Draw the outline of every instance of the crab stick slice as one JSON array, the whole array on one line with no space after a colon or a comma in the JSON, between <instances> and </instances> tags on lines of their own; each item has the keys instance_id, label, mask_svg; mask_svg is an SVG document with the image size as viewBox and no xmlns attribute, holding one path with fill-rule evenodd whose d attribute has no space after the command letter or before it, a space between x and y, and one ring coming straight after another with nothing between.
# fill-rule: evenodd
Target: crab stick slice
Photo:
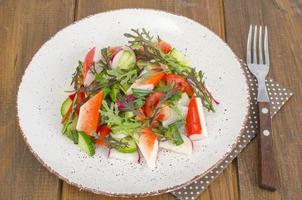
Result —
<instances>
[{"instance_id":1,"label":"crab stick slice","mask_svg":"<svg viewBox=\"0 0 302 200\"><path fill-rule=\"evenodd\" d=\"M90 84L94 79L94 75L90 72L90 69L94 62L94 57L96 48L95 47L93 48L89 51L88 52L85 57L85 59L83 65L83 70L84 84L85 86Z\"/></svg>"},{"instance_id":2,"label":"crab stick slice","mask_svg":"<svg viewBox=\"0 0 302 200\"><path fill-rule=\"evenodd\" d=\"M193 96L190 101L189 103L187 116L186 119L186 133L189 138L194 141L195 140L200 140L208 135L206 126L205 121L205 116L201 99Z\"/></svg>"},{"instance_id":3,"label":"crab stick slice","mask_svg":"<svg viewBox=\"0 0 302 200\"><path fill-rule=\"evenodd\" d=\"M98 93L81 106L80 109L79 117L76 128L79 131L83 131L87 134L90 135L94 132L96 132L99 123L99 119L100 113L99 115L99 110L101 107L103 96L103 91L101 91Z\"/></svg>"},{"instance_id":4,"label":"crab stick slice","mask_svg":"<svg viewBox=\"0 0 302 200\"><path fill-rule=\"evenodd\" d=\"M159 146L157 138L155 134L148 128L144 128L142 131L142 133L139 138L138 141L138 146L141 152L147 163L147 164L150 168L154 168L155 166Z\"/></svg>"},{"instance_id":5,"label":"crab stick slice","mask_svg":"<svg viewBox=\"0 0 302 200\"><path fill-rule=\"evenodd\" d=\"M157 72L147 78L145 82L143 83L146 84L152 84L154 88L155 87L158 85L159 81L163 79L165 75L165 73L163 72Z\"/></svg>"},{"instance_id":6,"label":"crab stick slice","mask_svg":"<svg viewBox=\"0 0 302 200\"><path fill-rule=\"evenodd\" d=\"M159 81L163 79L165 75L165 73L163 72L155 72L155 73L151 75L143 81L139 79L134 82L130 87L127 92L129 94L131 94L133 88L138 89L152 90L158 85Z\"/></svg>"}]
</instances>

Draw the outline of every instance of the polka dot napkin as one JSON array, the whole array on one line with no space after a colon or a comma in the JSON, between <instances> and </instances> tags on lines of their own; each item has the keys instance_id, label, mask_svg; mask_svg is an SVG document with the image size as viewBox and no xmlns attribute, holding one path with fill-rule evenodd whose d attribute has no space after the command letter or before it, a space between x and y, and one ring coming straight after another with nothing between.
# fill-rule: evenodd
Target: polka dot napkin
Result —
<instances>
[{"instance_id":1,"label":"polka dot napkin","mask_svg":"<svg viewBox=\"0 0 302 200\"><path fill-rule=\"evenodd\" d=\"M236 146L228 156L215 168L204 176L187 186L171 193L173 195L180 200L195 200L210 184L232 161L246 146L251 140L255 137L258 130L258 121L257 96L257 82L255 78L251 74L245 64L243 64L245 73L248 79L248 83L250 88L250 94L251 98L250 105L250 115L246 124L245 130L242 135ZM267 79L266 84L270 99L271 103L271 111L272 117L278 112L285 103L293 94L293 93L276 82L271 79Z\"/></svg>"}]
</instances>

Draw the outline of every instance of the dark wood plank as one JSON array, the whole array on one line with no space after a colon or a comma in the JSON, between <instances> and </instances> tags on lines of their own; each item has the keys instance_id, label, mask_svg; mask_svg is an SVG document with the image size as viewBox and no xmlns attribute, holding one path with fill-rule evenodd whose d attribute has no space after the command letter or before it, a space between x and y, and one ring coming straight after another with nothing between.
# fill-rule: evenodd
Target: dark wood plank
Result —
<instances>
[{"instance_id":1,"label":"dark wood plank","mask_svg":"<svg viewBox=\"0 0 302 200\"><path fill-rule=\"evenodd\" d=\"M73 21L73 0L41 1L16 1L11 0L7 1L0 1L0 68L1 72L0 87L0 97L1 101L0 108L0 130L1 134L0 145L0 199L56 199L60 198L60 181L39 164L26 147L18 127L18 122L16 118L16 99L17 89L23 73L32 56L45 41L58 30Z\"/></svg>"},{"instance_id":2,"label":"dark wood plank","mask_svg":"<svg viewBox=\"0 0 302 200\"><path fill-rule=\"evenodd\" d=\"M273 147L276 157L279 180L276 193L263 190L258 187L258 145L256 139L241 153L238 159L240 195L241 199L246 200L255 200L264 199L268 200L275 199L286 199L296 200L301 199L302 193L302 152L301 148L302 144L301 130L300 126L301 122L302 83L301 79L302 75L302 22L302 1L280 0L256 0L252 1L230 0L225 0L224 6L225 8L226 36L227 41L239 57L245 58L245 50L247 33L249 24L267 24L269 29L271 63L270 76L294 92L294 96L274 118L272 123L273 133Z\"/></svg>"},{"instance_id":3,"label":"dark wood plank","mask_svg":"<svg viewBox=\"0 0 302 200\"><path fill-rule=\"evenodd\" d=\"M224 29L223 6L222 1L218 0L198 0L200 1L192 0L188 0L184 1L180 0L164 0L166 1L158 0L129 0L93 1L79 0L77 6L76 19L80 19L89 15L109 10L134 7L139 8L148 8L164 10L170 12L186 16L195 20L203 24L208 27L219 35L224 39ZM234 164L228 167L223 173L199 198L205 200L229 200L238 199L238 195L236 165ZM100 200L105 199L119 199L117 198L111 198L99 195L95 195L84 191L80 191L76 188L65 183L63 183L62 198L63 200L71 199L96 199ZM156 197L143 198L146 199L167 199L176 199L169 194L166 194Z\"/></svg>"}]
</instances>

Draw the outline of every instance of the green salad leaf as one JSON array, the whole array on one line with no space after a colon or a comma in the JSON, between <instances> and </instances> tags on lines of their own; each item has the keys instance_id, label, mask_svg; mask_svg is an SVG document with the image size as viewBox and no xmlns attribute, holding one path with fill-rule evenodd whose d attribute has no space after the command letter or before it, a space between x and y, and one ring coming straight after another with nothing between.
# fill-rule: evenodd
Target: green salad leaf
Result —
<instances>
[{"instance_id":1,"label":"green salad leaf","mask_svg":"<svg viewBox=\"0 0 302 200\"><path fill-rule=\"evenodd\" d=\"M135 116L129 118L124 115L120 115L119 116L120 112L117 107L114 103L111 103L109 107L105 100L103 103L103 107L101 111L101 115L103 118L103 123L106 123L108 127L110 127L113 133L121 132L126 133L127 133L127 135L133 136L133 135L137 130L142 125L140 121L135 120Z\"/></svg>"},{"instance_id":2,"label":"green salad leaf","mask_svg":"<svg viewBox=\"0 0 302 200\"><path fill-rule=\"evenodd\" d=\"M165 141L167 140L170 141L176 145L180 145L184 142L181 136L181 133L179 132L179 128L185 124L185 122L182 118L181 120L178 120L171 124L167 127L160 126L159 128L155 129L153 129L154 133L158 136L160 140Z\"/></svg>"}]
</instances>

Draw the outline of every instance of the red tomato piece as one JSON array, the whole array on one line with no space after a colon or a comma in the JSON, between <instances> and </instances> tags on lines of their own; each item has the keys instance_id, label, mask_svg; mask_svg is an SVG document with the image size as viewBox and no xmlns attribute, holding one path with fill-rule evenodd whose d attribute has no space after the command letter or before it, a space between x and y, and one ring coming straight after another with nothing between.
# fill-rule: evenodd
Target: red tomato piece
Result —
<instances>
[{"instance_id":1,"label":"red tomato piece","mask_svg":"<svg viewBox=\"0 0 302 200\"><path fill-rule=\"evenodd\" d=\"M166 54L170 52L171 52L172 48L172 46L168 43L164 41L160 41L159 43L159 47L162 52Z\"/></svg>"},{"instance_id":2,"label":"red tomato piece","mask_svg":"<svg viewBox=\"0 0 302 200\"><path fill-rule=\"evenodd\" d=\"M69 98L73 101L77 93L75 91L74 93L69 95Z\"/></svg>"},{"instance_id":3,"label":"red tomato piece","mask_svg":"<svg viewBox=\"0 0 302 200\"><path fill-rule=\"evenodd\" d=\"M144 112L146 116L151 116L160 99L160 98L165 94L161 92L157 92L150 94L146 99L146 101L144 107Z\"/></svg>"},{"instance_id":4,"label":"red tomato piece","mask_svg":"<svg viewBox=\"0 0 302 200\"><path fill-rule=\"evenodd\" d=\"M97 144L104 145L106 144L103 139L105 137L109 135L111 131L111 130L107 125L103 125L99 127L98 133L100 137L100 139L95 139L95 141Z\"/></svg>"},{"instance_id":5,"label":"red tomato piece","mask_svg":"<svg viewBox=\"0 0 302 200\"><path fill-rule=\"evenodd\" d=\"M174 85L175 88L181 90L182 92L186 92L189 96L192 96L194 92L193 89L187 81L182 77L178 75L174 74L166 74L165 78L167 85Z\"/></svg>"},{"instance_id":6,"label":"red tomato piece","mask_svg":"<svg viewBox=\"0 0 302 200\"><path fill-rule=\"evenodd\" d=\"M85 93L84 92L80 92L78 93L77 102L78 104L82 103L82 102L85 98ZM76 111L77 114L79 115L80 108L79 107Z\"/></svg>"}]
</instances>

